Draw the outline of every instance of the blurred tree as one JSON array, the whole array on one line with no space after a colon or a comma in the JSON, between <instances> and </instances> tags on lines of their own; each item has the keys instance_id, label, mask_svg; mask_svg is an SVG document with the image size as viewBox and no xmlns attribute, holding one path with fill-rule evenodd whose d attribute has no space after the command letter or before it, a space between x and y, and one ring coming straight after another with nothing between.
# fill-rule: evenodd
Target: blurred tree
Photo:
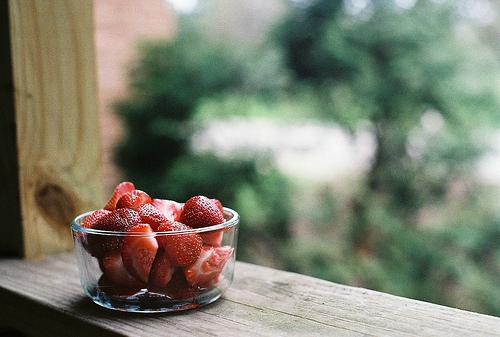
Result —
<instances>
[{"instance_id":1,"label":"blurred tree","mask_svg":"<svg viewBox=\"0 0 500 337\"><path fill-rule=\"evenodd\" d=\"M484 134L498 122L498 54L483 44L462 14L464 1L398 0L295 0L291 12L272 34L279 48L270 43L258 45L252 35L252 49L237 44L221 30L216 34L198 19L180 27L175 41L142 45L141 58L131 73L131 97L117 105L117 111L124 119L128 132L117 153L117 159L129 179L153 195L182 201L195 193L220 198L224 204L239 210L245 220L241 230L237 258L258 263L276 259L279 266L335 281L359 285L405 296L500 315L500 221L498 212L472 175L479 155L487 148ZM252 104L271 106L270 110L283 112L294 108L310 116L313 109L319 119L332 121L354 131L368 126L376 141L376 153L365 181L353 188L351 201L345 206L326 190L312 212L319 236L294 235L291 220L291 197L312 207L313 203L302 196L292 196L288 180L274 168L269 158L244 155L228 159L209 153L196 153L191 150L191 137L200 126L196 114L202 105L205 115L220 117L221 107L236 113ZM342 228L329 229L331 222Z\"/></svg>"},{"instance_id":2,"label":"blurred tree","mask_svg":"<svg viewBox=\"0 0 500 337\"><path fill-rule=\"evenodd\" d=\"M498 120L497 69L496 55L482 45L476 45L455 31L460 22L454 22L454 2L415 1L413 7L404 9L389 1L370 1L360 13L351 16L345 12L343 1L312 1L310 5L297 10L287 23L280 38L285 50L289 66L294 72L298 80L310 82L321 95L325 111L333 120L353 129L363 122L369 121L376 138L376 153L368 184L373 191L384 192L395 207L409 213L408 220L414 219L414 211L420 209L424 201L434 202L433 195L442 198L448 178L464 169L464 165L471 165L484 148L475 137L476 130ZM442 173L430 169L433 160L439 160L442 165L450 157L446 167ZM435 182L430 186L420 186L409 181L421 178L426 173L426 182ZM430 180L432 174L438 175Z\"/></svg>"},{"instance_id":3,"label":"blurred tree","mask_svg":"<svg viewBox=\"0 0 500 337\"><path fill-rule=\"evenodd\" d=\"M457 283L467 289L490 289L491 301L472 304L468 307L500 315L499 243L488 242L495 255L495 268L484 264L472 273L485 284L485 288L476 283L464 286L472 274L462 273L463 264L471 266L476 262L491 261L491 253L469 256L465 253L462 260L456 258L457 251L464 252L457 242L439 239L420 228L429 224L425 215L436 209L452 214L443 222L458 223L465 221L475 234L487 228L491 235L498 237L500 229L495 219L499 216L477 201L478 188L473 175L477 159L487 149L486 138L478 135L498 124L498 56L491 47L480 43L472 28L460 15L463 3L459 1L433 1L427 0L405 1L372 0L367 1L298 0L291 14L279 28L275 37L283 49L288 69L292 70L297 82L313 88L323 106L324 116L352 130L369 125L376 139L376 151L363 191L353 198L350 243L347 254L356 266L351 266L351 282L415 298L453 305L453 296L445 288ZM346 281L346 271L337 269L338 280ZM295 258L290 268L300 269ZM446 208L452 201L456 207L451 210ZM475 218L466 215L472 208Z\"/></svg>"},{"instance_id":4,"label":"blurred tree","mask_svg":"<svg viewBox=\"0 0 500 337\"><path fill-rule=\"evenodd\" d=\"M141 184L143 179L147 188L151 188L151 193L158 193L157 188L161 188L148 177L162 175L170 169L175 162L175 159L188 151L189 143L193 130L190 120L200 98L233 86L238 87L241 83L241 67L229 54L205 41L202 35L190 30L183 30L182 36L171 43L143 45L143 57L130 74L132 95L128 100L117 105L117 113L125 119L127 130L126 138L117 150L117 161L126 171L129 176ZM192 52L195 45L200 47L196 52Z\"/></svg>"},{"instance_id":5,"label":"blurred tree","mask_svg":"<svg viewBox=\"0 0 500 337\"><path fill-rule=\"evenodd\" d=\"M224 205L244 212L245 226L241 226L239 234L246 238L240 243L238 259L255 261L249 251L252 242L266 242L267 247L273 247L268 253L274 255L277 260L281 259L280 245L288 236L288 223L291 212L287 179L266 163L266 157L243 156L229 159L219 157L211 153L198 153L192 150L191 139L194 133L204 126L195 118L197 109L202 101L229 93L237 93L241 96L267 89L251 84L256 72L249 65L248 55L234 49L232 44L215 39L198 26L195 22L184 21L174 41L146 43L141 46L141 57L130 73L130 97L116 105L116 112L125 121L126 135L116 150L116 159L126 178L155 197L186 201L189 197L200 194L219 199ZM253 203L240 197L245 193L259 196L258 202Z\"/></svg>"}]
</instances>

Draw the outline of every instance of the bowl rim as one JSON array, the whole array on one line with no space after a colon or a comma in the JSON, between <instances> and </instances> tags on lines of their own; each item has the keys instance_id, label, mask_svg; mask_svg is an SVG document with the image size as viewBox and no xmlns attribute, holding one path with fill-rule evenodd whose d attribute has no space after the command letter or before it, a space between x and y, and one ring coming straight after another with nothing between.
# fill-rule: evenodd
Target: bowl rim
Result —
<instances>
[{"instance_id":1,"label":"bowl rim","mask_svg":"<svg viewBox=\"0 0 500 337\"><path fill-rule=\"evenodd\" d=\"M216 231L221 229L226 230L236 226L239 222L240 216L236 211L230 208L223 207L225 222L215 225L185 230L171 231L155 231L148 233L144 233L116 231L111 231L88 228L80 226L81 221L96 210L89 211L76 216L71 222L70 226L73 231L90 234L108 235L117 236L150 236L177 235L195 233L199 234Z\"/></svg>"}]
</instances>

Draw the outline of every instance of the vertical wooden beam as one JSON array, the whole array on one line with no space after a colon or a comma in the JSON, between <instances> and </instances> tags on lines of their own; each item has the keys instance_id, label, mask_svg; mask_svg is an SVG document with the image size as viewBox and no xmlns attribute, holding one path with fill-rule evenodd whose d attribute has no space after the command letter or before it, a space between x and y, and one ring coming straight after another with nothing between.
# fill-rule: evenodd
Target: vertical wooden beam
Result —
<instances>
[{"instance_id":1,"label":"vertical wooden beam","mask_svg":"<svg viewBox=\"0 0 500 337\"><path fill-rule=\"evenodd\" d=\"M17 186L19 204L15 210L0 210L12 212L13 223L0 222L0 246L9 248L6 253L22 253L24 257L32 258L73 248L69 224L72 218L79 213L103 206L103 192L95 62L92 1L66 0L9 0L8 14L10 33L10 43L13 92L13 110L6 119L15 125L16 143L13 151L12 134L9 139L9 169L1 180L10 181ZM22 248L8 247L4 234L17 230L22 227ZM16 206L14 186L3 192L9 198L8 204ZM15 223L16 210L21 223ZM12 169L17 164L17 177Z\"/></svg>"}]
</instances>

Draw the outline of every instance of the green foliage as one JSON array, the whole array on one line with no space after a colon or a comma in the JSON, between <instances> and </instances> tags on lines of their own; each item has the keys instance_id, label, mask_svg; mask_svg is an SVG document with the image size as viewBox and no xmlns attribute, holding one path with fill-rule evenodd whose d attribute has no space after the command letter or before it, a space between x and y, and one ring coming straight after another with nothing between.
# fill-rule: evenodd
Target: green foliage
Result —
<instances>
[{"instance_id":1,"label":"green foliage","mask_svg":"<svg viewBox=\"0 0 500 337\"><path fill-rule=\"evenodd\" d=\"M256 60L248 59L244 60L226 44L219 44L191 27L186 27L174 41L161 43L147 43L142 46L140 60L130 74L131 97L115 106L117 113L124 119L127 131L126 136L117 149L116 159L128 179L155 197L184 201L195 195L204 195L219 199L224 205L241 211L245 223L240 232L246 239L240 244L239 259L250 260L252 256L248 247L251 243L266 240L270 245L287 238L287 225L291 212L288 196L288 179L271 168L264 173L260 167L266 159L246 156L240 158L224 159L210 153L196 153L191 148L191 139L194 133L202 127L208 118L221 117L220 97L225 99L222 103L229 110L248 108L244 102L251 102L258 110L260 106L267 106L265 95L274 84L270 81L258 81L259 74L272 73L272 63L259 72L248 65ZM247 195L252 195L259 208L248 211ZM260 93L255 97L247 96L248 91ZM279 259L280 249L273 252ZM253 215L258 213L262 215L257 219Z\"/></svg>"},{"instance_id":2,"label":"green foliage","mask_svg":"<svg viewBox=\"0 0 500 337\"><path fill-rule=\"evenodd\" d=\"M281 27L281 33L277 33L278 42L282 44L288 65L299 81L307 83L316 89L320 101L332 120L356 130L360 122L370 121L378 145L374 163L367 180L368 188L391 199L392 208L408 211L408 218L426 203L430 203L444 194L449 178L474 170L474 161L484 149L482 144L476 141L474 131L485 126L479 122L493 120L499 105L496 85L491 74L499 69L497 60L488 48L470 41L464 45L463 36L456 34L456 9L451 2L438 3L422 0L409 9L403 9L388 1L370 1L370 13L351 15L342 10L341 1L320 1L298 8ZM438 129L429 130L425 120L434 117L438 124ZM432 188L420 187L424 183L431 182ZM470 54L470 48L481 51Z\"/></svg>"},{"instance_id":3,"label":"green foliage","mask_svg":"<svg viewBox=\"0 0 500 337\"><path fill-rule=\"evenodd\" d=\"M124 119L128 133L117 153L117 159L129 179L153 195L182 201L197 193L218 198L226 205L239 211L242 217L237 259L276 266L326 279L500 316L500 217L492 194L477 182L474 175L478 158L487 148L483 133L499 123L498 53L482 43L472 26L460 16L460 1L419 0L410 8L398 7L394 1L373 0L355 13L346 11L351 1L314 0L295 2L295 7L271 33L272 39L253 49L213 36L197 21L182 20L178 38L170 43L143 44L140 61L131 73L131 98L117 105L117 112ZM274 168L270 158L245 154L225 158L209 152L192 152L191 138L206 122L231 116L289 119L314 119L337 123L354 132L368 126L376 140L376 150L370 170L357 181L346 179L331 186L313 186L309 181L293 183Z\"/></svg>"},{"instance_id":4,"label":"green foliage","mask_svg":"<svg viewBox=\"0 0 500 337\"><path fill-rule=\"evenodd\" d=\"M332 251L324 248L314 252L302 251L292 257L291 269L342 282L346 282L414 298L463 307L498 315L498 299L500 286L498 256L500 252L498 213L485 213L484 207L475 196L485 192L473 179L477 159L487 148L485 142L478 141L477 133L498 123L498 55L474 38L465 38L460 29L473 36L471 29L458 14L459 2L417 1L413 7L404 9L389 1L370 1L365 9L352 15L343 10L342 1L317 0L296 8L274 34L282 47L288 64L298 82L315 88L326 115L332 120L354 130L362 123L370 122L377 143L375 157L364 186L359 193L354 193L349 207L352 214L347 223L347 243L341 244L342 254L332 256ZM442 234L428 230L429 222L443 229ZM487 246L487 252L476 247ZM297 256L306 256L305 260L299 260ZM468 300L461 303L460 295Z\"/></svg>"},{"instance_id":5,"label":"green foliage","mask_svg":"<svg viewBox=\"0 0 500 337\"><path fill-rule=\"evenodd\" d=\"M201 35L186 30L185 35L170 43L144 45L141 60L131 72L131 87L133 94L129 100L118 105L117 112L126 122L127 131L126 138L118 149L117 161L125 170L130 179L146 184L144 188L156 186L151 177L161 175L172 167L176 159L187 152L190 139L194 131L191 120L200 99L215 92L238 85L241 69L231 57L222 50L206 42ZM191 46L198 46L196 54L192 52Z\"/></svg>"}]
</instances>

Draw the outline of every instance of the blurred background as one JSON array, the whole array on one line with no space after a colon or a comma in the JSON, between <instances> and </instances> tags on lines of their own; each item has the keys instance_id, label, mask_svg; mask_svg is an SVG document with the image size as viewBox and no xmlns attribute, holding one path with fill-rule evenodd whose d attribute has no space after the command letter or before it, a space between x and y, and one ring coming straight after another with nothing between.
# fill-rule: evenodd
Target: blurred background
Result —
<instances>
[{"instance_id":1,"label":"blurred background","mask_svg":"<svg viewBox=\"0 0 500 337\"><path fill-rule=\"evenodd\" d=\"M151 0L95 0L97 64L106 189L109 195L117 183L127 179L153 196L181 201L198 194L207 195L238 211L242 215L237 256L239 260L315 276L327 280L492 315L500 315L500 2L489 0Z\"/></svg>"}]
</instances>

